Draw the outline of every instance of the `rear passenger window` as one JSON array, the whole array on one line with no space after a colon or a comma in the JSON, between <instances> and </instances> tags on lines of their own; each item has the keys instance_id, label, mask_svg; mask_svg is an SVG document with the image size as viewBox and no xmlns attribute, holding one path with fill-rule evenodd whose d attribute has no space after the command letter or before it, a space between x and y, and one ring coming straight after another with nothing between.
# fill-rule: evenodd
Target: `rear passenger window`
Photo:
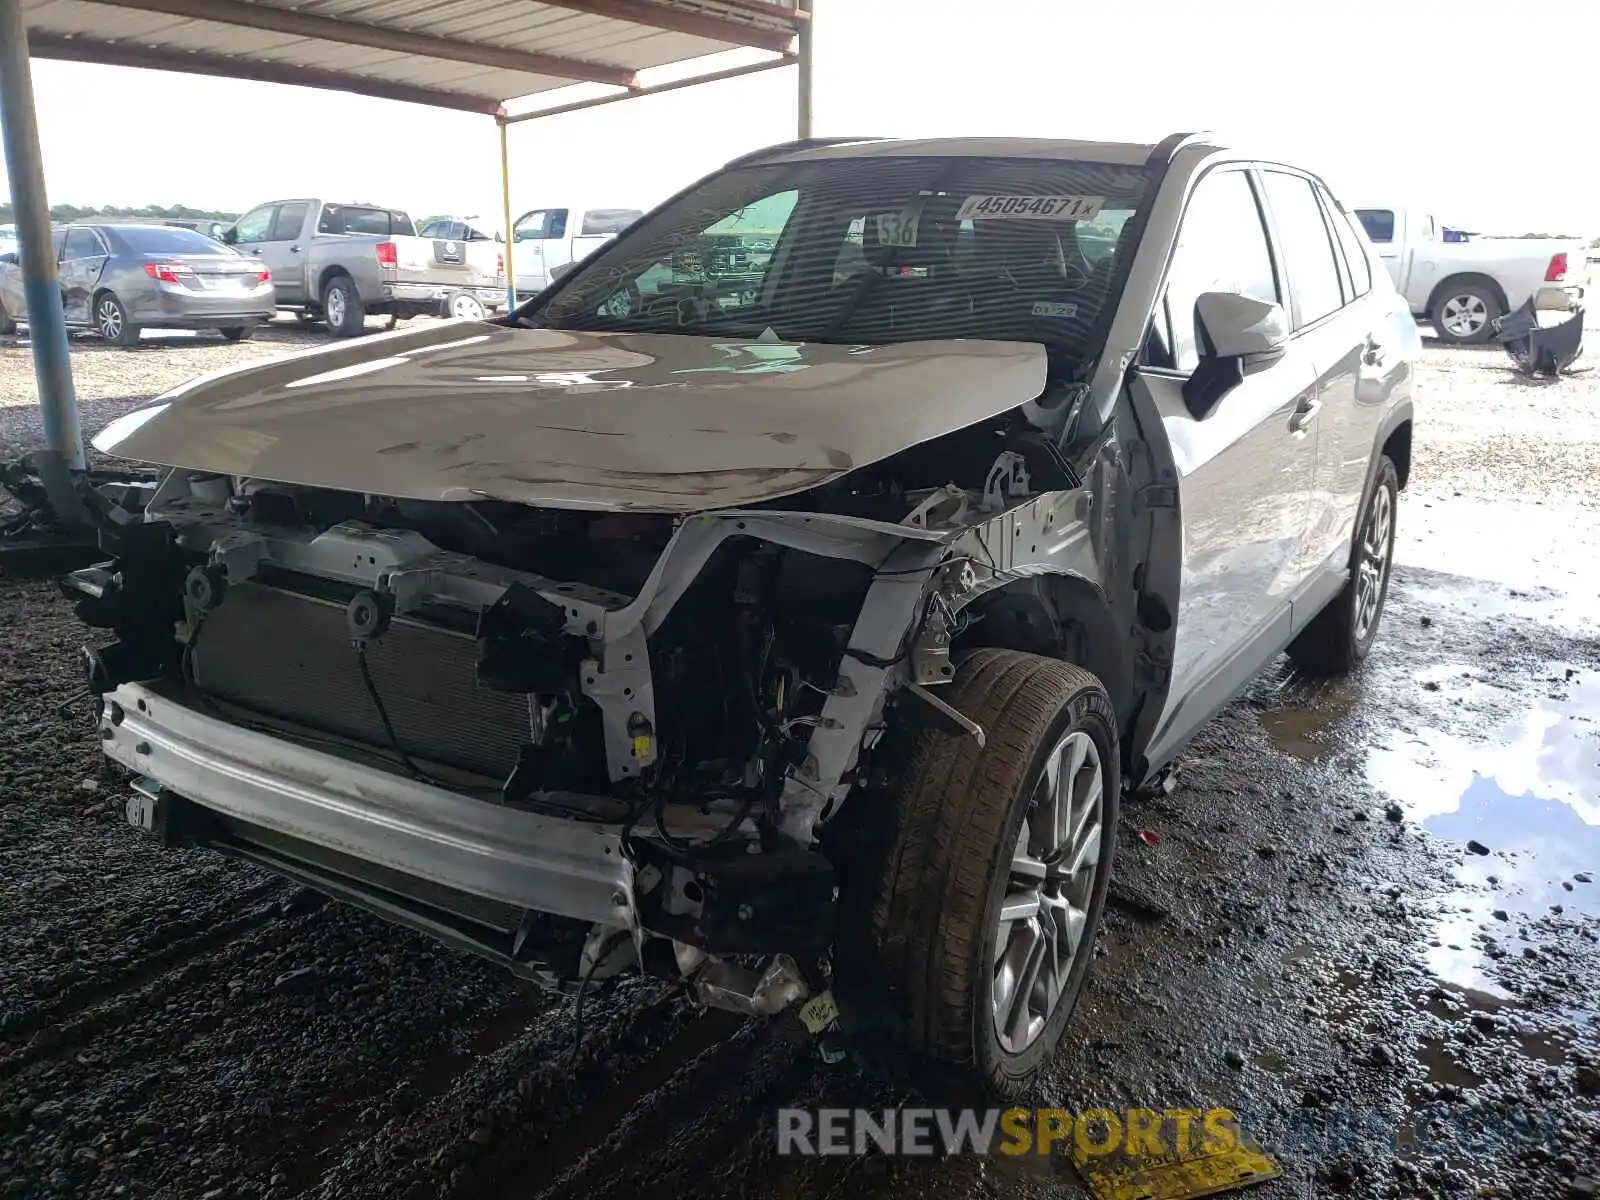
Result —
<instances>
[{"instance_id":1,"label":"rear passenger window","mask_svg":"<svg viewBox=\"0 0 1600 1200\"><path fill-rule=\"evenodd\" d=\"M1166 346L1154 346L1148 356L1151 364L1191 372L1198 364L1199 350L1194 307L1199 296L1206 291L1231 291L1273 303L1279 302L1272 258L1256 197L1248 175L1242 170L1215 171L1201 179L1191 196L1180 227L1162 312L1158 314L1156 342L1165 341Z\"/></svg>"},{"instance_id":2,"label":"rear passenger window","mask_svg":"<svg viewBox=\"0 0 1600 1200\"><path fill-rule=\"evenodd\" d=\"M75 228L68 231L60 261L69 261L97 257L104 253L96 236L92 231L82 228Z\"/></svg>"},{"instance_id":3,"label":"rear passenger window","mask_svg":"<svg viewBox=\"0 0 1600 1200\"><path fill-rule=\"evenodd\" d=\"M1306 178L1273 171L1263 172L1266 195L1283 253L1286 278L1295 308L1294 329L1302 328L1336 311L1344 303L1339 270L1331 237L1311 183Z\"/></svg>"},{"instance_id":4,"label":"rear passenger window","mask_svg":"<svg viewBox=\"0 0 1600 1200\"><path fill-rule=\"evenodd\" d=\"M269 241L291 241L299 238L310 206L306 201L282 204L278 209L272 225L272 232Z\"/></svg>"},{"instance_id":5,"label":"rear passenger window","mask_svg":"<svg viewBox=\"0 0 1600 1200\"><path fill-rule=\"evenodd\" d=\"M1366 248L1347 214L1341 211L1328 193L1319 189L1328 221L1333 227L1342 249L1349 272L1355 298L1365 295L1371 290L1372 280L1371 267Z\"/></svg>"}]
</instances>

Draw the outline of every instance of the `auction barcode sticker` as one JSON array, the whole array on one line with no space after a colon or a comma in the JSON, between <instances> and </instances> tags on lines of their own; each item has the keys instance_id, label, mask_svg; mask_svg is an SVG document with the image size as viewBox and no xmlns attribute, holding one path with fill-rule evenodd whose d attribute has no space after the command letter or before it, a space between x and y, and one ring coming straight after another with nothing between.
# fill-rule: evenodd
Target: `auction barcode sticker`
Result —
<instances>
[{"instance_id":1,"label":"auction barcode sticker","mask_svg":"<svg viewBox=\"0 0 1600 1200\"><path fill-rule=\"evenodd\" d=\"M975 195L966 198L955 215L957 220L996 219L1000 218L1069 221L1093 220L1105 202L1104 196L1071 196Z\"/></svg>"}]
</instances>

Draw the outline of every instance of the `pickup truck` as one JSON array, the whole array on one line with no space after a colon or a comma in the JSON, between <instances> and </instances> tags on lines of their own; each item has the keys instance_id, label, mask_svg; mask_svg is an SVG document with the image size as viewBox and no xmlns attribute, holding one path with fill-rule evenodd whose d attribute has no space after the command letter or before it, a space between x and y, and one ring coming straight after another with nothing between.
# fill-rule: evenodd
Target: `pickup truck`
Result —
<instances>
[{"instance_id":1,"label":"pickup truck","mask_svg":"<svg viewBox=\"0 0 1600 1200\"><path fill-rule=\"evenodd\" d=\"M620 207L598 208L561 207L536 209L524 213L513 224L513 264L518 295L531 295L542 290L587 255L613 238L642 215L642 209Z\"/></svg>"},{"instance_id":2,"label":"pickup truck","mask_svg":"<svg viewBox=\"0 0 1600 1200\"><path fill-rule=\"evenodd\" d=\"M1480 343L1492 337L1494 318L1510 313L1532 299L1539 310L1567 311L1577 306L1583 298L1584 250L1580 242L1545 239L1472 237L1469 241L1448 238L1432 215L1396 206L1370 206L1353 210L1415 317L1430 321L1440 341L1452 343Z\"/></svg>"},{"instance_id":3,"label":"pickup truck","mask_svg":"<svg viewBox=\"0 0 1600 1200\"><path fill-rule=\"evenodd\" d=\"M409 215L381 207L302 198L270 202L253 208L223 232L222 241L261 258L271 271L278 307L296 312L304 322L322 318L336 338L359 335L368 315L388 315L392 320L424 314L479 319L504 303L503 255L493 242L419 238Z\"/></svg>"}]
</instances>

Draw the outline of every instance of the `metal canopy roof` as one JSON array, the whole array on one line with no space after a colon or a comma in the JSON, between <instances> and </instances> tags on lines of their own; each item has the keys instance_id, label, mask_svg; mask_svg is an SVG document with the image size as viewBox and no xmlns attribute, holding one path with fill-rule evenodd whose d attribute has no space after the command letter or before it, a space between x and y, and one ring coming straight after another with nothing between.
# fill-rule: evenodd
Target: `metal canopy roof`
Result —
<instances>
[{"instance_id":1,"label":"metal canopy roof","mask_svg":"<svg viewBox=\"0 0 1600 1200\"><path fill-rule=\"evenodd\" d=\"M506 101L583 82L641 91L637 72L743 47L776 52L789 62L805 13L771 0L285 0L22 0L30 53L36 57L214 75L339 90L499 116Z\"/></svg>"}]
</instances>

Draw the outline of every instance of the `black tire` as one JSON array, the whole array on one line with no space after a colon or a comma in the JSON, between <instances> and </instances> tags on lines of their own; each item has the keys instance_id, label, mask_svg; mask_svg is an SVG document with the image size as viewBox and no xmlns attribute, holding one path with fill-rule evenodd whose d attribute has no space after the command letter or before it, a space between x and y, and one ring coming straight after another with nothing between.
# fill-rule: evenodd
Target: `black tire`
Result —
<instances>
[{"instance_id":1,"label":"black tire","mask_svg":"<svg viewBox=\"0 0 1600 1200\"><path fill-rule=\"evenodd\" d=\"M1429 318L1439 340L1452 344L1480 344L1489 340L1494 334L1493 322L1505 312L1495 289L1484 283L1467 280L1449 284L1439 290L1429 310Z\"/></svg>"},{"instance_id":2,"label":"black tire","mask_svg":"<svg viewBox=\"0 0 1600 1200\"><path fill-rule=\"evenodd\" d=\"M124 347L134 346L139 342L141 329L130 321L126 308L114 293L102 292L94 297L93 318L95 328L107 342Z\"/></svg>"},{"instance_id":3,"label":"black tire","mask_svg":"<svg viewBox=\"0 0 1600 1200\"><path fill-rule=\"evenodd\" d=\"M863 853L843 871L836 982L847 1029L867 1040L881 1033L938 1064L957 1069L994 1096L1013 1100L1028 1094L1053 1056L1081 989L1103 913L1114 848L1120 776L1117 724L1109 698L1096 677L1076 666L1011 649L981 649L967 657L940 696L986 730L987 744L929 729L915 735L906 765L880 814L885 826L865 834ZM1016 1053L1001 1044L993 1009L1001 908L1036 785L1058 746L1075 733L1086 734L1099 758L1102 786L1098 851L1086 848L1097 870L1082 885L1085 920L1053 1009L1047 1009L1035 1039ZM1040 926L1029 921L1019 934L1036 937Z\"/></svg>"},{"instance_id":4,"label":"black tire","mask_svg":"<svg viewBox=\"0 0 1600 1200\"><path fill-rule=\"evenodd\" d=\"M1392 570L1398 496L1398 471L1392 460L1384 454L1380 459L1374 479L1353 531L1350 561L1350 576L1343 588L1312 620L1287 648L1290 660L1301 672L1317 676L1339 675L1356 668L1368 655L1377 635ZM1361 620L1364 594L1360 581L1362 566L1372 558L1367 542L1370 525L1387 509L1387 527L1383 537L1381 571L1377 583L1375 606L1367 623Z\"/></svg>"},{"instance_id":5,"label":"black tire","mask_svg":"<svg viewBox=\"0 0 1600 1200\"><path fill-rule=\"evenodd\" d=\"M17 325L15 321L5 309L3 302L0 302L0 335L10 335L15 333L17 329Z\"/></svg>"},{"instance_id":6,"label":"black tire","mask_svg":"<svg viewBox=\"0 0 1600 1200\"><path fill-rule=\"evenodd\" d=\"M239 342L253 337L256 328L252 325L225 327L218 329L224 339L230 342Z\"/></svg>"},{"instance_id":7,"label":"black tire","mask_svg":"<svg viewBox=\"0 0 1600 1200\"><path fill-rule=\"evenodd\" d=\"M322 310L330 332L334 337L352 337L360 335L364 329L366 312L364 304L352 279L347 276L339 275L329 280L323 292L322 301Z\"/></svg>"}]
</instances>

